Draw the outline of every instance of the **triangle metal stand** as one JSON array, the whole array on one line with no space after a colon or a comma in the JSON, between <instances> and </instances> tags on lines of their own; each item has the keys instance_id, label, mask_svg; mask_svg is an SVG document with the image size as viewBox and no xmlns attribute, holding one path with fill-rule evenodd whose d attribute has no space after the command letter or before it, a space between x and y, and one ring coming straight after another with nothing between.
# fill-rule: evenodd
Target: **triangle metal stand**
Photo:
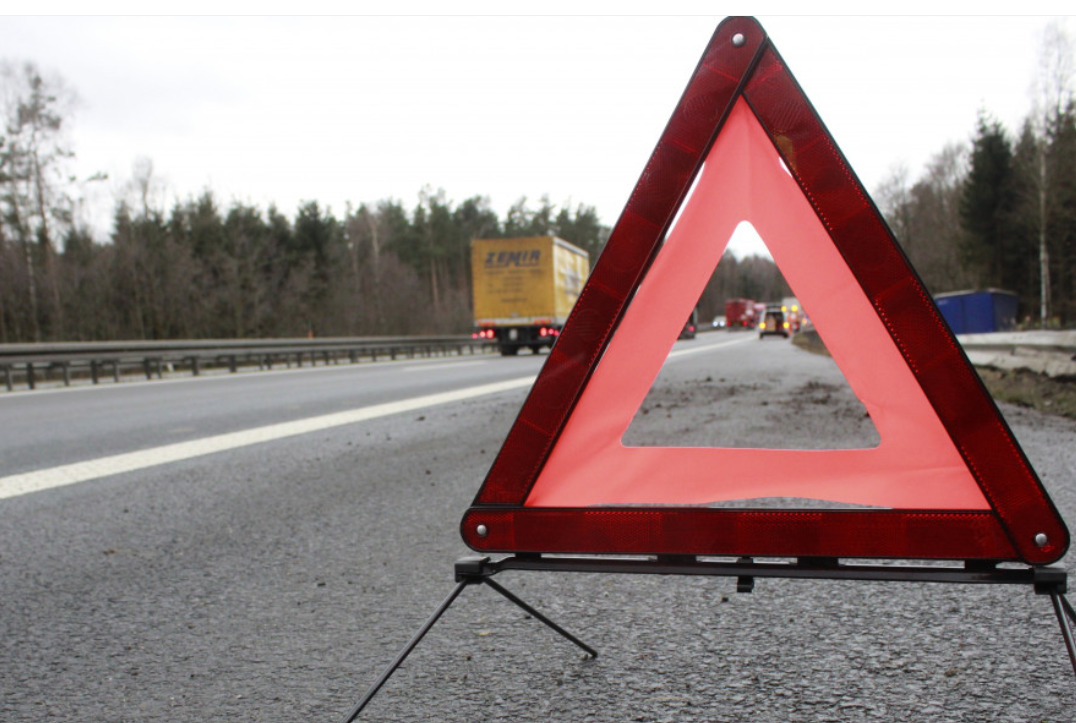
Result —
<instances>
[{"instance_id":1,"label":"triangle metal stand","mask_svg":"<svg viewBox=\"0 0 1076 723\"><path fill-rule=\"evenodd\" d=\"M527 603L490 578L501 569L487 557L465 557L455 563L455 574L456 586L401 651L380 677L368 690L349 715L343 719L341 723L352 723L376 694L414 649L426 634L447 610L464 589L470 585L485 584L518 606L534 618L543 623L582 649L593 659L599 654L592 648L536 610Z\"/></svg>"},{"instance_id":2,"label":"triangle metal stand","mask_svg":"<svg viewBox=\"0 0 1076 723\"><path fill-rule=\"evenodd\" d=\"M704 575L737 577L737 592L752 593L756 578L776 578L930 582L966 584L1003 584L1032 585L1036 593L1050 596L1073 670L1076 676L1076 639L1072 630L1076 622L1076 612L1066 598L1068 573L1064 568L1049 566L1000 567L997 561L969 560L959 567L951 565L886 565L847 563L837 558L796 558L788 562L773 561L759 562L750 557L730 561L686 555L664 555L644 557L546 556L541 554L519 553L496 561L486 557L464 557L455 563L455 587L407 644L341 723L352 723L467 586L486 585L583 650L591 658L598 657L596 651L492 579L498 573L506 570L675 575Z\"/></svg>"}]
</instances>

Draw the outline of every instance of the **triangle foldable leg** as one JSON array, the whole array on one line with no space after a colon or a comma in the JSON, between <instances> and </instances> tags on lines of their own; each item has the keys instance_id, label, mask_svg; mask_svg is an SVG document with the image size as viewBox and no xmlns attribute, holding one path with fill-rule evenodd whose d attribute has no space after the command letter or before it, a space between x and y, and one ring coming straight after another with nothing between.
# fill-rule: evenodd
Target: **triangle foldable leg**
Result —
<instances>
[{"instance_id":1,"label":"triangle foldable leg","mask_svg":"<svg viewBox=\"0 0 1076 723\"><path fill-rule=\"evenodd\" d=\"M1074 673L1076 673L1076 639L1073 634L1072 625L1076 623L1076 613L1064 594L1054 587L1048 591L1062 634Z\"/></svg>"},{"instance_id":2,"label":"triangle foldable leg","mask_svg":"<svg viewBox=\"0 0 1076 723\"><path fill-rule=\"evenodd\" d=\"M342 719L342 723L350 723L355 720L430 630L454 602L467 586L480 584L485 584L538 620L583 650L591 658L597 657L597 651L590 647L517 596L489 578L499 570L490 566L489 557L468 557L457 561L455 568L456 586L425 622L346 717Z\"/></svg>"}]
</instances>

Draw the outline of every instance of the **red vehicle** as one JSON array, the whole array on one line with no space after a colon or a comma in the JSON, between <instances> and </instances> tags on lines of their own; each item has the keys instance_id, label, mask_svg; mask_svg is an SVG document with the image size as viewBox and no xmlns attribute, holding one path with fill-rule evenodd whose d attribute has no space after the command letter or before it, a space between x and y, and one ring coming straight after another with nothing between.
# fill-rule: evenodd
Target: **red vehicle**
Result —
<instances>
[{"instance_id":1,"label":"red vehicle","mask_svg":"<svg viewBox=\"0 0 1076 723\"><path fill-rule=\"evenodd\" d=\"M726 325L728 329L753 329L756 325L757 318L756 311L756 303L754 300L742 298L736 298L725 301L725 307Z\"/></svg>"},{"instance_id":2,"label":"red vehicle","mask_svg":"<svg viewBox=\"0 0 1076 723\"><path fill-rule=\"evenodd\" d=\"M698 326L698 313L697 309L693 309L678 338L681 340L686 339L695 339L697 334Z\"/></svg>"}]
</instances>

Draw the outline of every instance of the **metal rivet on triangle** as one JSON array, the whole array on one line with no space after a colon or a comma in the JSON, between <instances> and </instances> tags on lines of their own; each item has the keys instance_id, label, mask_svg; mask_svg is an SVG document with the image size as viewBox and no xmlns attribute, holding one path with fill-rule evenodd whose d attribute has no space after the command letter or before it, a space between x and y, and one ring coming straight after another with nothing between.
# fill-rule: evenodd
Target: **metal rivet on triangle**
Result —
<instances>
[{"instance_id":1,"label":"metal rivet on triangle","mask_svg":"<svg viewBox=\"0 0 1076 723\"><path fill-rule=\"evenodd\" d=\"M488 530L487 526L483 524L479 524L476 528L476 532L479 537L484 538L488 535Z\"/></svg>"},{"instance_id":2,"label":"metal rivet on triangle","mask_svg":"<svg viewBox=\"0 0 1076 723\"><path fill-rule=\"evenodd\" d=\"M746 40L745 36L741 33L736 33L732 38L732 45L737 48L742 47L745 45Z\"/></svg>"},{"instance_id":3,"label":"metal rivet on triangle","mask_svg":"<svg viewBox=\"0 0 1076 723\"><path fill-rule=\"evenodd\" d=\"M1034 537L1034 541L1036 545L1040 548L1045 547L1048 542L1048 538L1046 534L1040 532Z\"/></svg>"}]
</instances>

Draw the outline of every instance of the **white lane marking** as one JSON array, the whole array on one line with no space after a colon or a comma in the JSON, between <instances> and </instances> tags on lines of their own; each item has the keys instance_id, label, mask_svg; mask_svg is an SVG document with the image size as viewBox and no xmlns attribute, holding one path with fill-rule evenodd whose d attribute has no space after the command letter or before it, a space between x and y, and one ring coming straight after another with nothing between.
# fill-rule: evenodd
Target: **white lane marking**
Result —
<instances>
[{"instance_id":1,"label":"white lane marking","mask_svg":"<svg viewBox=\"0 0 1076 723\"><path fill-rule=\"evenodd\" d=\"M671 352L667 358L670 360L679 357L700 353L714 351L730 346L752 340L754 338L753 334L704 346L676 350Z\"/></svg>"},{"instance_id":2,"label":"white lane marking","mask_svg":"<svg viewBox=\"0 0 1076 723\"><path fill-rule=\"evenodd\" d=\"M441 371L439 370L465 366L472 366L477 363L486 364L489 360L483 360L480 362L474 362L466 361L442 363L436 365L432 370ZM407 372L426 372L431 371L431 367L427 365L405 366L400 371Z\"/></svg>"},{"instance_id":3,"label":"white lane marking","mask_svg":"<svg viewBox=\"0 0 1076 723\"><path fill-rule=\"evenodd\" d=\"M534 375L509 380L387 403L299 420L281 423L133 452L114 455L0 478L0 499L7 498L123 473L321 430L516 389L533 385Z\"/></svg>"}]
</instances>

